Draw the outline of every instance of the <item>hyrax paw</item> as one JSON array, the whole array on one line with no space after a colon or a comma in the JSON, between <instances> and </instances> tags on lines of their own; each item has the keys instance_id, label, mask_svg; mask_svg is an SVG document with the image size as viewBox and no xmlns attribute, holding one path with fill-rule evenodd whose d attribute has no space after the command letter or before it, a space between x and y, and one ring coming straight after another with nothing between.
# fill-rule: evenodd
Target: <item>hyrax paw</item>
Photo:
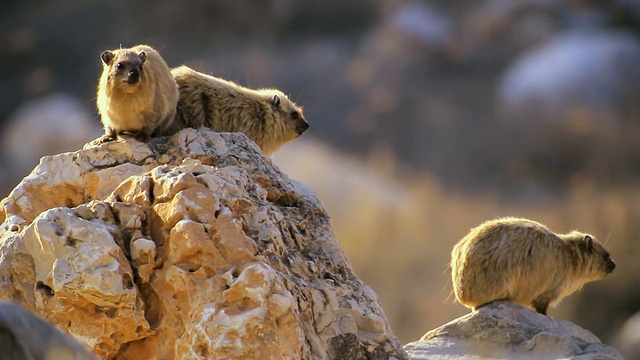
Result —
<instances>
[{"instance_id":1,"label":"hyrax paw","mask_svg":"<svg viewBox=\"0 0 640 360\"><path fill-rule=\"evenodd\" d=\"M92 141L91 144L97 145L102 144L109 142L115 141L116 139L113 135L109 134L105 134L100 137Z\"/></svg>"}]
</instances>

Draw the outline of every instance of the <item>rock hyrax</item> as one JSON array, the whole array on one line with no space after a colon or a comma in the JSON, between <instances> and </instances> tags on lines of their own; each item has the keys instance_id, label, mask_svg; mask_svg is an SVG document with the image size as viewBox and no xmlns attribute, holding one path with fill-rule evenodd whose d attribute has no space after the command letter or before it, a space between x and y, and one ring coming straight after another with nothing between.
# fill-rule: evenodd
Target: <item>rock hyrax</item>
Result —
<instances>
[{"instance_id":1,"label":"rock hyrax","mask_svg":"<svg viewBox=\"0 0 640 360\"><path fill-rule=\"evenodd\" d=\"M171 70L174 77L179 86L180 99L178 104L176 118L171 129L164 134L169 135L183 128L190 127L195 128L208 127L217 132L241 132L256 143L266 155L270 156L284 144L301 136L310 127L304 118L302 110L280 91L275 89L249 89L228 81L195 71L184 65Z\"/></svg>"},{"instance_id":2,"label":"rock hyrax","mask_svg":"<svg viewBox=\"0 0 640 360\"><path fill-rule=\"evenodd\" d=\"M462 304L474 310L495 300L506 300L534 308L537 312L545 314L549 305L554 306L563 298L576 290L585 283L603 278L614 270L615 265L607 251L593 236L575 231L565 234L556 234L540 223L522 218L502 218L482 223L456 244L451 254L452 281L456 299Z\"/></svg>"},{"instance_id":3,"label":"rock hyrax","mask_svg":"<svg viewBox=\"0 0 640 360\"><path fill-rule=\"evenodd\" d=\"M99 141L107 141L114 140L118 134L128 133L146 142L152 134L164 131L173 121L179 96L177 85L167 65L158 52L146 45L138 45L131 48L105 51L100 55L103 62L103 72L99 82L97 97L97 105L105 130L105 134Z\"/></svg>"}]
</instances>

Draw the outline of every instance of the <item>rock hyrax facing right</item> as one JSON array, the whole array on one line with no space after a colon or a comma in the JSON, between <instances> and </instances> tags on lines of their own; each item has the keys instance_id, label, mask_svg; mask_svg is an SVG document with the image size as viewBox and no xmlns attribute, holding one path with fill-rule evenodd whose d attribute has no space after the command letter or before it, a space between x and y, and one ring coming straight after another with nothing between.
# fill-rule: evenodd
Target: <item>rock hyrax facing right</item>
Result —
<instances>
[{"instance_id":1,"label":"rock hyrax facing right","mask_svg":"<svg viewBox=\"0 0 640 360\"><path fill-rule=\"evenodd\" d=\"M575 231L565 234L556 234L540 223L522 218L502 218L482 223L456 244L451 254L452 281L456 299L465 306L475 309L497 300L505 300L532 307L539 313L545 314L549 305L554 306L563 298L576 290L585 283L603 278L614 270L615 265L607 251L593 236Z\"/></svg>"},{"instance_id":2,"label":"rock hyrax facing right","mask_svg":"<svg viewBox=\"0 0 640 360\"><path fill-rule=\"evenodd\" d=\"M256 143L266 155L270 156L284 144L301 136L309 127L303 116L302 109L289 100L281 91L274 89L261 89L257 90L246 88L231 82L195 71L184 65L170 70L179 86L180 98L178 105L176 118L172 127L164 135L169 135L176 131L186 127L199 128L204 126L218 132L241 132Z\"/></svg>"},{"instance_id":3,"label":"rock hyrax facing right","mask_svg":"<svg viewBox=\"0 0 640 360\"><path fill-rule=\"evenodd\" d=\"M146 45L138 45L128 49L120 49L109 51L105 51L100 55L103 62L103 72L99 82L97 97L97 105L105 130L105 135L98 140L101 142L114 140L118 134L128 133L144 141L148 140L151 135L163 132L173 122L179 97L177 85L167 65L158 52Z\"/></svg>"}]
</instances>

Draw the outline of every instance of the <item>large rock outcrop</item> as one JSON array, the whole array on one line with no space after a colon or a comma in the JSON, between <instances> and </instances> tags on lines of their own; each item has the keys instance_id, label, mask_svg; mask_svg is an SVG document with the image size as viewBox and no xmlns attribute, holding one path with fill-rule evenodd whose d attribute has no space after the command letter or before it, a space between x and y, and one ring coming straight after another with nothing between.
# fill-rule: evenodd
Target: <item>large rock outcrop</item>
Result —
<instances>
[{"instance_id":1,"label":"large rock outcrop","mask_svg":"<svg viewBox=\"0 0 640 360\"><path fill-rule=\"evenodd\" d=\"M410 359L417 360L486 359L563 359L586 360L623 360L613 347L602 344L598 338L590 332L566 320L556 319L540 314L521 305L508 302L499 301L490 304L428 332L418 341L404 345Z\"/></svg>"},{"instance_id":2,"label":"large rock outcrop","mask_svg":"<svg viewBox=\"0 0 640 360\"><path fill-rule=\"evenodd\" d=\"M169 138L158 138L147 144L131 139L95 146L87 145L83 150L43 158L38 166L3 200L0 212L0 298L16 301L63 329L102 358L135 359L402 359L406 356L390 328L374 292L354 274L332 231L327 213L312 192L280 172L243 134L219 134L211 131L186 129Z\"/></svg>"}]
</instances>

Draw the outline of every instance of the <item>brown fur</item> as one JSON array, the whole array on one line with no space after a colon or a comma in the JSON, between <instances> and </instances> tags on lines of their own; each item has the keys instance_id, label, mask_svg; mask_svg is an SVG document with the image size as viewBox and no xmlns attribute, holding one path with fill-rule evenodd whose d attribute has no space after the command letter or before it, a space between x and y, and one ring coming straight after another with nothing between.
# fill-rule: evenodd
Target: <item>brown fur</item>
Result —
<instances>
[{"instance_id":1,"label":"brown fur","mask_svg":"<svg viewBox=\"0 0 640 360\"><path fill-rule=\"evenodd\" d=\"M451 254L452 281L456 299L465 306L475 309L497 300L505 300L531 307L545 315L549 305L555 306L561 299L575 291L585 283L603 278L616 267L605 248L592 236L575 231L567 234L555 234L542 224L530 220L518 218L502 218L483 223L474 229L456 244Z\"/></svg>"},{"instance_id":2,"label":"brown fur","mask_svg":"<svg viewBox=\"0 0 640 360\"><path fill-rule=\"evenodd\" d=\"M308 124L305 120L301 108L288 99L281 91L274 89L264 89L256 90L246 88L231 82L195 71L185 66L181 66L171 70L174 77L179 86L180 98L178 105L176 117L173 126L164 134L169 135L183 128L190 127L195 128L208 127L218 132L241 132L256 143L266 155L271 155L283 145L301 136L308 128Z\"/></svg>"},{"instance_id":3,"label":"brown fur","mask_svg":"<svg viewBox=\"0 0 640 360\"><path fill-rule=\"evenodd\" d=\"M103 63L103 72L99 82L97 97L97 105L105 130L105 134L100 141L107 141L114 140L118 134L128 133L146 142L152 134L163 132L173 121L179 96L177 85L167 65L158 52L146 45L138 45L128 49L120 49L103 52L101 56Z\"/></svg>"}]
</instances>

